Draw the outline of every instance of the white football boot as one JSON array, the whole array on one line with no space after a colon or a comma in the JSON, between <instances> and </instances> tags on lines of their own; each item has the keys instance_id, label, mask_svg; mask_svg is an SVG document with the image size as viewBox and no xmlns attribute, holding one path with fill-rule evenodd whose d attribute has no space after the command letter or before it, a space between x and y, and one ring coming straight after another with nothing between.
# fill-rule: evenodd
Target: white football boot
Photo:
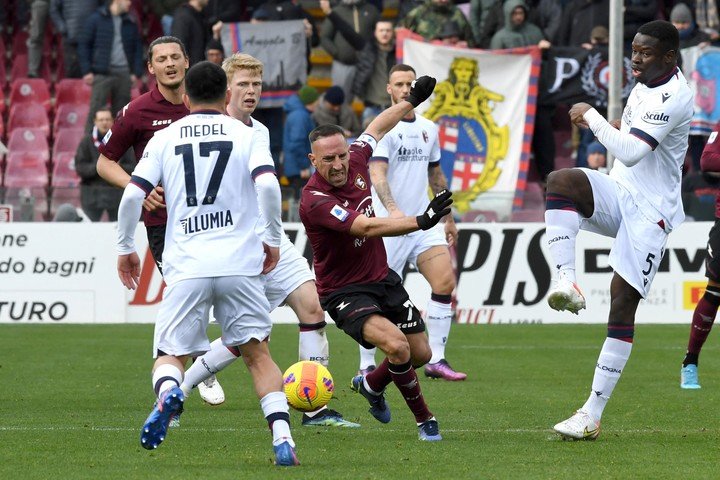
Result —
<instances>
[{"instance_id":1,"label":"white football boot","mask_svg":"<svg viewBox=\"0 0 720 480\"><path fill-rule=\"evenodd\" d=\"M219 405L225 402L224 390L217 380L216 376L213 375L196 386L202 399L202 400L211 405Z\"/></svg>"},{"instance_id":2,"label":"white football boot","mask_svg":"<svg viewBox=\"0 0 720 480\"><path fill-rule=\"evenodd\" d=\"M577 315L581 309L585 309L586 305L585 297L581 292L577 284L570 281L564 278L560 278L554 287L551 289L547 300L550 307L558 311L568 311Z\"/></svg>"},{"instance_id":3,"label":"white football boot","mask_svg":"<svg viewBox=\"0 0 720 480\"><path fill-rule=\"evenodd\" d=\"M577 410L573 416L555 425L553 429L562 436L564 440L595 440L598 436L600 432L600 422L596 422L589 414L581 410Z\"/></svg>"}]
</instances>

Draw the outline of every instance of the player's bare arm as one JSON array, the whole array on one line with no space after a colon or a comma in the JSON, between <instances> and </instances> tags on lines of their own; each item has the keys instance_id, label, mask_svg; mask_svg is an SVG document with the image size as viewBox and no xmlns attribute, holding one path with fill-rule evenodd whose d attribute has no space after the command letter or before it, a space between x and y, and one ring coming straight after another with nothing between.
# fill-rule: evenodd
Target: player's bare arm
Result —
<instances>
[{"instance_id":1,"label":"player's bare arm","mask_svg":"<svg viewBox=\"0 0 720 480\"><path fill-rule=\"evenodd\" d=\"M431 201L423 214L416 217L389 218L377 217L368 217L364 215L359 215L354 219L350 229L350 233L357 237L395 236L410 233L419 230L427 230L439 223L440 219L450 212L450 207L452 203L451 192L444 190L434 197Z\"/></svg>"},{"instance_id":2,"label":"player's bare arm","mask_svg":"<svg viewBox=\"0 0 720 480\"><path fill-rule=\"evenodd\" d=\"M405 216L403 212L399 208L392 194L387 178L387 173L389 165L383 161L373 161L369 163L369 170L372 183L378 197L387 210L390 218L401 218Z\"/></svg>"},{"instance_id":3,"label":"player's bare arm","mask_svg":"<svg viewBox=\"0 0 720 480\"><path fill-rule=\"evenodd\" d=\"M430 97L434 89L436 82L434 78L427 76L422 76L414 82L409 95L406 100L399 102L380 113L368 126L365 132L373 137L378 142L406 115L416 107Z\"/></svg>"},{"instance_id":4,"label":"player's bare arm","mask_svg":"<svg viewBox=\"0 0 720 480\"><path fill-rule=\"evenodd\" d=\"M97 164L97 171L100 176L109 183L117 187L124 189L130 182L130 175L115 161L100 153ZM148 211L153 211L159 208L165 208L162 187L157 186L147 197L143 202L143 208Z\"/></svg>"},{"instance_id":5,"label":"player's bare arm","mask_svg":"<svg viewBox=\"0 0 720 480\"><path fill-rule=\"evenodd\" d=\"M429 167L428 172L428 178L430 187L432 191L436 195L442 191L448 189L447 180L439 164ZM450 247L457 241L458 231L453 216L450 214L445 216L444 221L444 229L447 241Z\"/></svg>"}]
</instances>

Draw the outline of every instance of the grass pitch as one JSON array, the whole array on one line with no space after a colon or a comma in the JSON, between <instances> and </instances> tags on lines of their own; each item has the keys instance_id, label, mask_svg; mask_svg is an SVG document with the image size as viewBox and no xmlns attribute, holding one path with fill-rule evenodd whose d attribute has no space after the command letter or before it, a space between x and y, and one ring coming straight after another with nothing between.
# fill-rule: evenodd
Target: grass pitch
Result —
<instances>
[{"instance_id":1,"label":"grass pitch","mask_svg":"<svg viewBox=\"0 0 720 480\"><path fill-rule=\"evenodd\" d=\"M152 325L0 325L0 479L178 479L182 478L237 479L438 479L716 478L720 440L717 410L720 388L718 342L711 336L702 354L700 369L701 391L684 391L679 388L679 371L689 329L687 325L640 325L636 331L634 351L604 415L601 435L596 442L561 442L550 428L582 405L589 391L594 365L607 330L601 325L453 325L448 356L453 366L469 374L466 382L452 383L422 379L423 393L439 421L444 441L432 444L420 443L413 419L396 390L391 385L388 397L394 420L385 426L371 418L365 400L348 389L357 366L357 345L333 326L328 327L337 398L330 405L363 426L359 429L300 427L300 413L290 413L301 466L286 470L272 465L271 439L245 368L240 361L218 375L228 397L225 404L216 408L203 404L196 392L187 401L181 429L171 429L165 442L152 453L139 447L139 431L154 402L150 382ZM288 324L274 327L270 350L282 370L297 360L297 328Z\"/></svg>"}]
</instances>

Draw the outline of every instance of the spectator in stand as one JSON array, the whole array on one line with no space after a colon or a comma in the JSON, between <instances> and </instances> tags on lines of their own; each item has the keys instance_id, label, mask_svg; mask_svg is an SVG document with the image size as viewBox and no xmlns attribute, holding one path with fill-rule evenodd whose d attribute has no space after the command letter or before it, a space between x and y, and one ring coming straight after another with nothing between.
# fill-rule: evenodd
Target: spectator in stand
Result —
<instances>
[{"instance_id":1,"label":"spectator in stand","mask_svg":"<svg viewBox=\"0 0 720 480\"><path fill-rule=\"evenodd\" d=\"M490 12L494 10L496 5L502 5L502 0L471 0L470 5L469 21L473 32L476 43L479 47L484 47L486 42L483 42L483 34ZM492 34L488 39L492 38ZM500 19L502 21L502 14Z\"/></svg>"},{"instance_id":2,"label":"spectator in stand","mask_svg":"<svg viewBox=\"0 0 720 480\"><path fill-rule=\"evenodd\" d=\"M490 49L505 49L522 47L534 45L538 45L542 48L547 48L551 45L544 38L543 34L540 28L528 21L528 8L523 0L507 0L504 4L505 22L505 26L493 35L490 45Z\"/></svg>"},{"instance_id":3,"label":"spectator in stand","mask_svg":"<svg viewBox=\"0 0 720 480\"><path fill-rule=\"evenodd\" d=\"M684 3L678 3L672 9L669 17L671 22L678 30L680 38L680 50L699 45L710 45L710 36L705 32L699 29L693 18L693 15L689 7Z\"/></svg>"},{"instance_id":4,"label":"spectator in stand","mask_svg":"<svg viewBox=\"0 0 720 480\"><path fill-rule=\"evenodd\" d=\"M624 0L623 16L624 28L624 44L626 53L632 51L631 45L635 34L640 26L656 18L658 8L658 4L657 0Z\"/></svg>"},{"instance_id":5,"label":"spectator in stand","mask_svg":"<svg viewBox=\"0 0 720 480\"><path fill-rule=\"evenodd\" d=\"M29 34L27 42L28 52L28 77L33 78L39 77L39 73L42 57L47 20L49 12L50 4L50 0L31 0L31 12Z\"/></svg>"},{"instance_id":6,"label":"spectator in stand","mask_svg":"<svg viewBox=\"0 0 720 480\"><path fill-rule=\"evenodd\" d=\"M121 109L130 102L130 91L133 83L144 75L143 48L140 33L134 19L128 13L131 4L130 0L114 0L94 11L85 22L78 38L78 57L81 73L85 82L92 87L92 91L86 128L87 132L92 129L95 112L106 103L109 95L111 98L111 109L113 116Z\"/></svg>"},{"instance_id":7,"label":"spectator in stand","mask_svg":"<svg viewBox=\"0 0 720 480\"><path fill-rule=\"evenodd\" d=\"M89 221L82 209L76 207L69 203L64 203L59 205L54 216L52 220L54 222L85 222Z\"/></svg>"},{"instance_id":8,"label":"spectator in stand","mask_svg":"<svg viewBox=\"0 0 720 480\"><path fill-rule=\"evenodd\" d=\"M150 0L147 2L153 12L160 20L164 35L169 36L172 30L173 16L174 11L183 3L183 0Z\"/></svg>"},{"instance_id":9,"label":"spectator in stand","mask_svg":"<svg viewBox=\"0 0 720 480\"><path fill-rule=\"evenodd\" d=\"M442 29L432 41L434 43L438 43L447 46L451 46L459 48L467 48L468 46L467 42L461 39L461 33L458 25L453 19L445 22Z\"/></svg>"},{"instance_id":10,"label":"spectator in stand","mask_svg":"<svg viewBox=\"0 0 720 480\"><path fill-rule=\"evenodd\" d=\"M607 167L607 150L601 143L596 140L591 143L587 146L587 164L588 168L606 173L608 172Z\"/></svg>"},{"instance_id":11,"label":"spectator in stand","mask_svg":"<svg viewBox=\"0 0 720 480\"><path fill-rule=\"evenodd\" d=\"M210 0L205 11L207 15L209 24L214 25L219 21L223 23L231 23L247 21L249 17L247 12L249 1L229 0Z\"/></svg>"},{"instance_id":12,"label":"spectator in stand","mask_svg":"<svg viewBox=\"0 0 720 480\"><path fill-rule=\"evenodd\" d=\"M332 84L340 86L345 94L347 102L352 102L352 86L358 61L358 56L362 47L353 46L342 33L338 30L330 19L326 18L321 25L320 36L320 43L324 50L333 58L331 70L331 76ZM372 41L375 24L380 19L380 14L376 7L365 0L344 0L330 10L352 27L354 31L367 42Z\"/></svg>"},{"instance_id":13,"label":"spectator in stand","mask_svg":"<svg viewBox=\"0 0 720 480\"><path fill-rule=\"evenodd\" d=\"M298 92L287 100L284 107L286 114L283 143L284 147L284 175L288 179L295 200L299 200L301 191L311 174L310 163L307 155L310 150L309 134L316 126L311 114L315 109L319 100L319 93L315 88L305 85Z\"/></svg>"},{"instance_id":14,"label":"spectator in stand","mask_svg":"<svg viewBox=\"0 0 720 480\"><path fill-rule=\"evenodd\" d=\"M351 138L357 137L361 132L361 126L359 120L351 106L347 105L345 101L345 95L342 89L338 86L331 86L321 97L317 106L312 113L312 117L317 126L331 124L340 126L343 130L346 137Z\"/></svg>"},{"instance_id":15,"label":"spectator in stand","mask_svg":"<svg viewBox=\"0 0 720 480\"><path fill-rule=\"evenodd\" d=\"M353 80L351 90L351 96L358 96L365 104L365 109L363 113L362 122L365 126L382 111L389 106L387 90L387 79L390 69L395 63L395 47L393 25L389 20L378 20L374 26L373 40L367 41L359 34L341 17L332 11L329 0L320 0L320 5L327 18L335 28L352 47L359 51L356 73Z\"/></svg>"},{"instance_id":16,"label":"spectator in stand","mask_svg":"<svg viewBox=\"0 0 720 480\"><path fill-rule=\"evenodd\" d=\"M446 22L454 20L457 24L461 33L460 39L467 42L468 46L472 47L476 46L474 35L471 27L463 12L455 5L452 0L427 0L424 4L412 10L400 21L399 26L407 28L428 40L436 39Z\"/></svg>"},{"instance_id":17,"label":"spectator in stand","mask_svg":"<svg viewBox=\"0 0 720 480\"><path fill-rule=\"evenodd\" d=\"M86 134L79 144L74 160L75 168L81 180L80 190L82 207L85 213L91 221L96 222L100 220L104 211L107 211L109 221L117 221L118 207L124 190L116 188L100 177L97 171L97 162L99 155L98 149L104 137L113 125L113 117L109 108L103 107L96 111L94 117L94 126L91 133ZM118 163L129 176L135 167L136 163L132 149L128 149Z\"/></svg>"},{"instance_id":18,"label":"spectator in stand","mask_svg":"<svg viewBox=\"0 0 720 480\"><path fill-rule=\"evenodd\" d=\"M390 101L387 91L387 81L390 69L396 64L394 32L392 22L388 20L379 20L375 26L373 41L366 42L358 59L357 70L352 87L352 94L364 101L364 108L362 116L362 126L363 130L381 112L390 106ZM321 0L321 6L323 1L327 3L327 0Z\"/></svg>"},{"instance_id":19,"label":"spectator in stand","mask_svg":"<svg viewBox=\"0 0 720 480\"><path fill-rule=\"evenodd\" d=\"M695 8L695 16L698 27L710 36L711 41L715 44L720 40L720 16L719 16L717 0L697 0L694 2Z\"/></svg>"},{"instance_id":20,"label":"spectator in stand","mask_svg":"<svg viewBox=\"0 0 720 480\"><path fill-rule=\"evenodd\" d=\"M557 0L529 0L525 2L527 9L527 18L528 22L539 27L543 34L544 38L550 42L555 38L559 29L562 15L562 8ZM484 21L478 41L481 48L488 48L493 36L506 25L506 15L504 11L504 6L508 0L493 2Z\"/></svg>"},{"instance_id":21,"label":"spectator in stand","mask_svg":"<svg viewBox=\"0 0 720 480\"><path fill-rule=\"evenodd\" d=\"M211 62L221 66L225 58L224 48L219 40L213 38L207 43L206 48L205 55L205 59Z\"/></svg>"},{"instance_id":22,"label":"spectator in stand","mask_svg":"<svg viewBox=\"0 0 720 480\"><path fill-rule=\"evenodd\" d=\"M424 3L424 0L399 0L398 15L396 19L398 23L411 11L416 8L420 6Z\"/></svg>"},{"instance_id":23,"label":"spectator in stand","mask_svg":"<svg viewBox=\"0 0 720 480\"><path fill-rule=\"evenodd\" d=\"M190 61L191 68L194 64L205 60L205 49L207 44L211 38L219 39L222 26L222 21L217 21L211 26L205 12L209 0L191 0L186 3L179 6L174 12L171 35L177 38L185 45Z\"/></svg>"},{"instance_id":24,"label":"spectator in stand","mask_svg":"<svg viewBox=\"0 0 720 480\"><path fill-rule=\"evenodd\" d=\"M64 76L67 78L82 78L77 51L78 45L78 37L84 21L97 9L101 0L51 0L49 14L56 30L62 37L62 43L64 67Z\"/></svg>"},{"instance_id":25,"label":"spectator in stand","mask_svg":"<svg viewBox=\"0 0 720 480\"><path fill-rule=\"evenodd\" d=\"M609 29L609 0L572 0L566 6L563 12L562 19L558 32L557 37L553 43L559 46L580 46L587 41L587 34L596 26L603 26ZM633 30L633 35L636 31L637 30Z\"/></svg>"}]
</instances>

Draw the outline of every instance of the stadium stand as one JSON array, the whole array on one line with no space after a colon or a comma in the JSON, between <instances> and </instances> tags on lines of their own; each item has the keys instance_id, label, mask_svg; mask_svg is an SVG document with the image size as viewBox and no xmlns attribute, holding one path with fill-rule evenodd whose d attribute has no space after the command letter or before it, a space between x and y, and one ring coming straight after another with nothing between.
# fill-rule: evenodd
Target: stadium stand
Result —
<instances>
[{"instance_id":1,"label":"stadium stand","mask_svg":"<svg viewBox=\"0 0 720 480\"><path fill-rule=\"evenodd\" d=\"M8 123L8 132L12 133L16 129L20 128L41 130L47 138L50 136L50 123L47 112L42 104L31 102L29 103L13 103L10 108Z\"/></svg>"},{"instance_id":2,"label":"stadium stand","mask_svg":"<svg viewBox=\"0 0 720 480\"><path fill-rule=\"evenodd\" d=\"M22 103L41 103L49 114L51 110L51 99L49 85L44 79L18 78L11 83L9 99L10 105Z\"/></svg>"},{"instance_id":3,"label":"stadium stand","mask_svg":"<svg viewBox=\"0 0 720 480\"><path fill-rule=\"evenodd\" d=\"M71 129L82 128L84 127L89 110L89 103L64 103L58 105L56 111L53 123L53 133L55 136L60 129Z\"/></svg>"}]
</instances>

